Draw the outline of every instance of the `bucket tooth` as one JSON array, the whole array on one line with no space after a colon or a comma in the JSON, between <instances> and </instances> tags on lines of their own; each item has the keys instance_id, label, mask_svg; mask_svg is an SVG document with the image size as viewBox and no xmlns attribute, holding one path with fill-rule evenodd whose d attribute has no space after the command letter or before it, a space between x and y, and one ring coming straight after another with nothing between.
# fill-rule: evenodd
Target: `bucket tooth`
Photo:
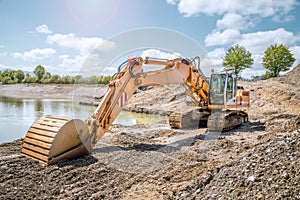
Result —
<instances>
[{"instance_id":1,"label":"bucket tooth","mask_svg":"<svg viewBox=\"0 0 300 200\"><path fill-rule=\"evenodd\" d=\"M35 121L28 131L23 141L23 145L21 151L21 155L29 157L42 163L49 164L54 164L62 160L83 155L89 154L92 149L88 132L88 127L82 120L76 119L63 118L51 116L45 116Z\"/></svg>"}]
</instances>

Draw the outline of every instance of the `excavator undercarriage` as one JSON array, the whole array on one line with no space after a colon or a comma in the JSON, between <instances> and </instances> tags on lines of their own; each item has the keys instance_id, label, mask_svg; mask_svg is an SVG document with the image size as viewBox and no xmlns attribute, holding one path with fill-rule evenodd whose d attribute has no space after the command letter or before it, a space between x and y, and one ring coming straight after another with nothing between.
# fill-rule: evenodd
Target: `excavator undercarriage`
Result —
<instances>
[{"instance_id":1,"label":"excavator undercarriage","mask_svg":"<svg viewBox=\"0 0 300 200\"><path fill-rule=\"evenodd\" d=\"M169 124L171 128L179 129L180 128L188 129L201 128L207 127L208 131L219 132L228 131L233 129L239 126L248 121L248 116L246 112L240 111L228 110L224 111L218 110L220 111L213 111L210 113L206 111L200 110L199 108L195 108L188 111L183 112L179 111L172 112L169 116Z\"/></svg>"},{"instance_id":2,"label":"excavator undercarriage","mask_svg":"<svg viewBox=\"0 0 300 200\"><path fill-rule=\"evenodd\" d=\"M183 128L187 129L192 128L202 128L207 126L207 121L210 114L209 112L202 110L198 108L192 108L194 107L191 108L184 111L175 111L170 114L168 120L169 118L169 124L171 128L175 128L178 129Z\"/></svg>"}]
</instances>

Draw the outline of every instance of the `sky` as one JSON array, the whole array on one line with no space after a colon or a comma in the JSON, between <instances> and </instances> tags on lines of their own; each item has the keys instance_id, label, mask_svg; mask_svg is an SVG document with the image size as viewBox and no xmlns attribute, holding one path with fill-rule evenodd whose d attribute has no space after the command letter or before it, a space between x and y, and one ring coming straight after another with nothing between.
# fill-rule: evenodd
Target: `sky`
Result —
<instances>
[{"instance_id":1,"label":"sky","mask_svg":"<svg viewBox=\"0 0 300 200\"><path fill-rule=\"evenodd\" d=\"M222 59L225 55L228 48L236 44L242 45L251 52L254 63L252 68L244 71L241 76L247 77L262 75L265 71L261 63L265 51L271 44L283 44L288 47L296 59L294 66L300 63L300 0L254 0L250 1L236 0L141 0L47 0L43 1L35 0L20 1L16 0L0 0L0 70L9 69L20 69L31 73L35 67L40 64L44 66L46 70L53 74L66 75L78 74L83 64L92 52L100 45L125 32L137 29L151 27L173 30L186 36L194 41L205 50L207 57L219 71L222 65ZM185 57L185 52L165 52L152 46L139 53L149 56L171 57L175 55ZM158 37L149 34L145 36L160 43L166 42ZM183 45L184 41L173 41L178 46ZM134 38L126 42L135 43ZM113 46L107 45L107 51Z\"/></svg>"}]
</instances>

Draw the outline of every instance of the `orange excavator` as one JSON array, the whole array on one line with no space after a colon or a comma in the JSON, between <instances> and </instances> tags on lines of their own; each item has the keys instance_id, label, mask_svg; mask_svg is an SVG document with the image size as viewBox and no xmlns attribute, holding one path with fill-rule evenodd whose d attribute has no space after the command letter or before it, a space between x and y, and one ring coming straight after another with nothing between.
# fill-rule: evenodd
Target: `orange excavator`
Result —
<instances>
[{"instance_id":1,"label":"orange excavator","mask_svg":"<svg viewBox=\"0 0 300 200\"><path fill-rule=\"evenodd\" d=\"M249 106L249 91L237 89L236 78L232 74L226 73L212 74L209 80L207 79L199 68L200 58L196 57L192 59L184 59L180 58L174 59L144 58L138 57L129 59L120 66L109 85L108 90L93 114L84 122L79 119L73 119L50 116L43 117L34 122L28 131L23 143L21 154L46 164L54 164L63 160L88 154L92 151L93 147L101 138L109 128L129 99L140 86L150 86L170 84L182 84L186 89L187 94L192 97L197 106L190 109L185 109L184 113L178 110L169 115L169 123L172 128L180 128L189 127L194 125L205 124L209 131L218 131L229 130L240 125L249 119L246 111ZM143 68L154 65L163 67L162 69L151 71L143 72Z\"/></svg>"}]
</instances>

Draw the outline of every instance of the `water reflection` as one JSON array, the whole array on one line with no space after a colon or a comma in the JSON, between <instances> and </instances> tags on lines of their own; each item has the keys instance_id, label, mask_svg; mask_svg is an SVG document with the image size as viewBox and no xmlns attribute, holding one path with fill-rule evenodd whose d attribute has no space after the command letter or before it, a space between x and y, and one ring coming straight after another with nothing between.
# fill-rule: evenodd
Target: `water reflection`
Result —
<instances>
[{"instance_id":1,"label":"water reflection","mask_svg":"<svg viewBox=\"0 0 300 200\"><path fill-rule=\"evenodd\" d=\"M24 99L5 97L0 97L0 143L14 140L25 136L28 129L32 124L35 120L45 115L53 115L63 117L68 117L73 118L75 114L77 118L84 119L91 114L94 109L93 107L86 106L72 105L72 100L58 99Z\"/></svg>"},{"instance_id":2,"label":"water reflection","mask_svg":"<svg viewBox=\"0 0 300 200\"><path fill-rule=\"evenodd\" d=\"M93 113L95 107L91 106L80 105L77 103L73 103L72 100L60 99L25 99L5 97L0 97L0 143L11 141L25 136L28 129L32 124L36 120L45 115L52 115L62 117L74 118L78 118L84 120ZM138 124L145 124L157 122L166 119L162 117L151 115L122 111L117 118L114 123L115 124L131 125Z\"/></svg>"}]
</instances>

